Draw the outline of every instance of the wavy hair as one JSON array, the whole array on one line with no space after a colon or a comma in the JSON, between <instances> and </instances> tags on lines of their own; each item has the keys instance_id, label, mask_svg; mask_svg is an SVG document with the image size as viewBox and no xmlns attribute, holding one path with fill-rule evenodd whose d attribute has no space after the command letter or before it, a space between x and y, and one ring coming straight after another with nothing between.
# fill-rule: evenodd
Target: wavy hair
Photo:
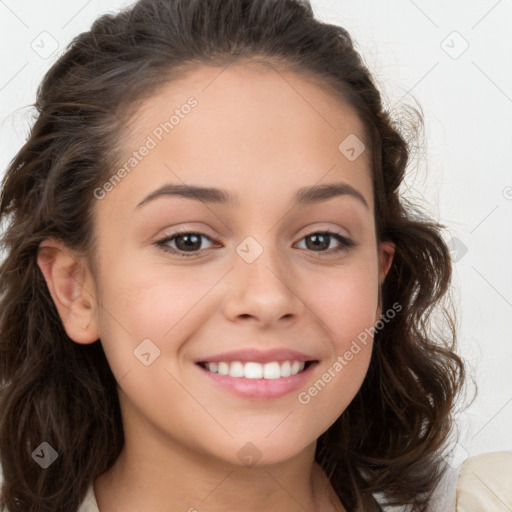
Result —
<instances>
[{"instance_id":1,"label":"wavy hair","mask_svg":"<svg viewBox=\"0 0 512 512\"><path fill-rule=\"evenodd\" d=\"M27 141L10 163L3 181L0 202L0 220L6 225L1 241L5 256L0 268L0 453L4 477L0 506L14 512L77 511L91 482L112 466L125 443L116 384L100 342L84 346L68 338L37 262L38 246L44 238L55 237L76 253L92 259L94 244L93 223L94 189L106 181L116 166L125 123L137 105L167 83L202 64L225 66L240 59L262 59L314 79L322 88L351 105L364 125L372 166L377 240L392 240L396 245L395 259L379 294L383 312L396 302L402 306L401 312L377 332L368 373L356 397L333 425L318 440L315 456L347 510L381 511L380 504L404 505L415 511L425 511L433 490L443 474L442 450L453 427L453 408L464 381L465 369L455 351L456 333L454 315L449 297L451 266L449 251L441 236L443 227L401 198L400 190L411 151L402 130L385 110L373 79L345 28L316 20L308 0L142 0L124 10L97 18L90 30L77 36L48 71L38 89L35 104L37 115ZM55 448L59 457L43 472L30 455L43 440Z\"/></svg>"}]
</instances>

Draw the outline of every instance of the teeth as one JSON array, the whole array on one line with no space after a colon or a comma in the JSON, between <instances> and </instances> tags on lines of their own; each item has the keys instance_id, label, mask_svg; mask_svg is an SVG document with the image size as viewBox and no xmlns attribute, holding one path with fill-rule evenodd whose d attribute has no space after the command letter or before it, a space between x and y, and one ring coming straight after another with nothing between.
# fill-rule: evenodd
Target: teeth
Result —
<instances>
[{"instance_id":1,"label":"teeth","mask_svg":"<svg viewBox=\"0 0 512 512\"><path fill-rule=\"evenodd\" d=\"M280 378L281 376L280 366L278 362L271 362L263 365L263 378L268 379L273 379Z\"/></svg>"},{"instance_id":2,"label":"teeth","mask_svg":"<svg viewBox=\"0 0 512 512\"><path fill-rule=\"evenodd\" d=\"M229 368L229 376L232 377L243 377L244 375L244 367L241 362L236 361L231 364Z\"/></svg>"},{"instance_id":3,"label":"teeth","mask_svg":"<svg viewBox=\"0 0 512 512\"><path fill-rule=\"evenodd\" d=\"M263 367L261 364L254 362L249 362L244 365L244 377L250 379L259 379L263 378Z\"/></svg>"},{"instance_id":4,"label":"teeth","mask_svg":"<svg viewBox=\"0 0 512 512\"><path fill-rule=\"evenodd\" d=\"M294 361L291 365L291 371L290 369L291 375L295 375L296 374L304 368L304 363L298 362L299 361Z\"/></svg>"},{"instance_id":5,"label":"teeth","mask_svg":"<svg viewBox=\"0 0 512 512\"><path fill-rule=\"evenodd\" d=\"M221 375L228 375L229 373L229 367L228 363L224 362L219 362L218 365L218 373Z\"/></svg>"},{"instance_id":6,"label":"teeth","mask_svg":"<svg viewBox=\"0 0 512 512\"><path fill-rule=\"evenodd\" d=\"M287 377L291 375L291 365L289 361L285 361L287 362L282 363L280 369L282 378L283 377Z\"/></svg>"},{"instance_id":7,"label":"teeth","mask_svg":"<svg viewBox=\"0 0 512 512\"><path fill-rule=\"evenodd\" d=\"M283 377L287 377L295 375L304 370L305 362L295 361L286 361L281 363L276 361L263 364L256 362L249 362L243 363L239 361L231 362L218 362L205 363L205 368L211 372L221 375L226 375L237 378L244 377L248 379L277 379Z\"/></svg>"}]
</instances>

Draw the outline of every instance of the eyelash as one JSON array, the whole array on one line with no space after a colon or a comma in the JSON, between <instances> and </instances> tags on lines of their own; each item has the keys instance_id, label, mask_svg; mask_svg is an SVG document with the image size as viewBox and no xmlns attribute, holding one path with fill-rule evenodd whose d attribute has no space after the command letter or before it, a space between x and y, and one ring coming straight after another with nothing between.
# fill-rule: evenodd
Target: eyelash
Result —
<instances>
[{"instance_id":1,"label":"eyelash","mask_svg":"<svg viewBox=\"0 0 512 512\"><path fill-rule=\"evenodd\" d=\"M200 237L204 237L213 242L217 242L217 241L202 233L193 231L178 231L154 243L156 246L165 252L171 253L180 257L193 257L198 255L202 251L200 250L193 252L185 252L178 249L171 248L166 244L176 238L186 235L199 235ZM301 240L316 234L328 235L335 238L341 245L337 248L331 249L324 251L317 251L322 255L330 255L344 251L348 251L357 245L355 242L338 233L328 230L322 231L315 231L304 236Z\"/></svg>"}]
</instances>

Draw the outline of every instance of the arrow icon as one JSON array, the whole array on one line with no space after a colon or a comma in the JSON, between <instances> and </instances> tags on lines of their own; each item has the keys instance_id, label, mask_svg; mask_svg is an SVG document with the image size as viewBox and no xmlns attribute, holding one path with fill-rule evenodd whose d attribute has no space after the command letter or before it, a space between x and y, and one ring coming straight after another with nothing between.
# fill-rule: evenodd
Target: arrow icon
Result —
<instances>
[{"instance_id":1,"label":"arrow icon","mask_svg":"<svg viewBox=\"0 0 512 512\"><path fill-rule=\"evenodd\" d=\"M453 59L457 59L468 49L469 45L468 41L457 31L453 31L445 37L441 42L440 45L443 50L449 57Z\"/></svg>"},{"instance_id":2,"label":"arrow icon","mask_svg":"<svg viewBox=\"0 0 512 512\"><path fill-rule=\"evenodd\" d=\"M262 454L260 450L252 443L248 442L238 451L237 455L239 459L243 463L248 466L255 466L261 458Z\"/></svg>"},{"instance_id":3,"label":"arrow icon","mask_svg":"<svg viewBox=\"0 0 512 512\"><path fill-rule=\"evenodd\" d=\"M43 442L35 448L31 454L32 457L35 462L44 469L48 468L58 457L58 454L55 450L48 442Z\"/></svg>"},{"instance_id":4,"label":"arrow icon","mask_svg":"<svg viewBox=\"0 0 512 512\"><path fill-rule=\"evenodd\" d=\"M357 159L365 149L364 143L354 134L349 134L338 146L339 151L350 161L353 161Z\"/></svg>"},{"instance_id":5,"label":"arrow icon","mask_svg":"<svg viewBox=\"0 0 512 512\"><path fill-rule=\"evenodd\" d=\"M41 454L36 453L34 454L35 456L36 457L40 458L44 458L45 456L43 449L41 447L41 452L40 452Z\"/></svg>"},{"instance_id":6,"label":"arrow icon","mask_svg":"<svg viewBox=\"0 0 512 512\"><path fill-rule=\"evenodd\" d=\"M262 246L252 237L248 236L237 245L236 251L244 261L248 263L252 263L254 261L262 254L263 250ZM249 247L249 243L251 244Z\"/></svg>"},{"instance_id":7,"label":"arrow icon","mask_svg":"<svg viewBox=\"0 0 512 512\"><path fill-rule=\"evenodd\" d=\"M135 356L143 365L148 366L152 364L160 355L161 351L155 343L154 344L150 338L146 338L135 348L133 352Z\"/></svg>"}]
</instances>

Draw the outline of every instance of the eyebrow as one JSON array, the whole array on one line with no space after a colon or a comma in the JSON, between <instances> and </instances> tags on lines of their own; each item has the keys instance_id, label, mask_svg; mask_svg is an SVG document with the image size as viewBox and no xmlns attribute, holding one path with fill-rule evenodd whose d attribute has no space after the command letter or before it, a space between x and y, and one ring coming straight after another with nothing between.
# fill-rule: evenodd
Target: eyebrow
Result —
<instances>
[{"instance_id":1,"label":"eyebrow","mask_svg":"<svg viewBox=\"0 0 512 512\"><path fill-rule=\"evenodd\" d=\"M174 196L201 201L207 203L225 204L234 207L239 205L238 196L224 189L191 185L169 184L165 184L146 196L136 207L136 210L148 203L160 197ZM295 201L299 204L313 204L328 200L340 196L349 196L358 200L365 208L369 209L368 204L363 195L356 189L350 185L342 182L337 182L328 184L318 185L300 188L295 195Z\"/></svg>"}]
</instances>

